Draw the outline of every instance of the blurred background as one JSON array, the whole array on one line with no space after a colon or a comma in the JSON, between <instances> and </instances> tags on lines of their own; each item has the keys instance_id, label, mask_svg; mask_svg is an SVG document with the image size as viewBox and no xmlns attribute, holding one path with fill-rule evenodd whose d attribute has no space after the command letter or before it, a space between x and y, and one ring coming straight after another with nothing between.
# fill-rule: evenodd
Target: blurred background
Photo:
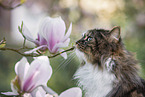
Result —
<instances>
[{"instance_id":1,"label":"blurred background","mask_svg":"<svg viewBox=\"0 0 145 97\"><path fill-rule=\"evenodd\" d=\"M0 41L4 36L7 41L6 47L12 47L17 48L22 47L23 42L23 38L18 31L18 26L23 21L30 31L34 33L34 34L38 31L40 22L44 17L49 16L53 17L60 16L65 21L67 28L72 21L73 27L71 35L71 39L70 48L72 43L73 43L80 38L82 33L88 29L97 28L111 29L114 26L121 26L121 35L123 39L125 45L128 50L135 53L138 60L142 68L140 75L144 78L145 70L145 0L28 0L23 4L18 7L15 7L24 2L24 0L0 0ZM79 61L74 52L68 52L68 59L64 60L60 55L50 60L53 68L53 74L51 78L48 82L48 86L58 93L60 93L65 90L74 86L76 86L76 81L72 77L79 65ZM0 91L11 91L10 84L11 80L15 77L14 66L16 62L20 60L22 56L10 51L0 51ZM35 45L27 41L27 46L34 47ZM28 58L29 62L31 62L33 58Z\"/></svg>"}]
</instances>

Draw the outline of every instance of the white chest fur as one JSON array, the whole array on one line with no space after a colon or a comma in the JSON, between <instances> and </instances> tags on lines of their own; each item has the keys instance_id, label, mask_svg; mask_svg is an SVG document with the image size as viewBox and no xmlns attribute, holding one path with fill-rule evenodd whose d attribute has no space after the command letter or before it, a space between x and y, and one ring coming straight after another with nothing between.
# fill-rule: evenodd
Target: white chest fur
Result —
<instances>
[{"instance_id":1,"label":"white chest fur","mask_svg":"<svg viewBox=\"0 0 145 97\"><path fill-rule=\"evenodd\" d=\"M113 82L115 79L115 78L114 74L110 73L107 69L102 71L103 70L98 69L97 65L95 68L94 65L91 64L86 62L86 64L78 69L74 76L76 80L77 78L78 80L78 85L81 86L82 86L82 87L85 92L86 97L104 97L112 90L112 86Z\"/></svg>"}]
</instances>

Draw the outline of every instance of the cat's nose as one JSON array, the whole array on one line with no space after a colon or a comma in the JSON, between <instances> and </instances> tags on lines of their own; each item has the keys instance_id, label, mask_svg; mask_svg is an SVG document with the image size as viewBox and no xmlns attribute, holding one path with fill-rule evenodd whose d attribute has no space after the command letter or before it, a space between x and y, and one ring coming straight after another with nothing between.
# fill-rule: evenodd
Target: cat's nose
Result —
<instances>
[{"instance_id":1,"label":"cat's nose","mask_svg":"<svg viewBox=\"0 0 145 97\"><path fill-rule=\"evenodd\" d=\"M84 45L85 41L81 39L81 40L76 41L76 44L80 44L81 43L82 44L83 43Z\"/></svg>"},{"instance_id":2,"label":"cat's nose","mask_svg":"<svg viewBox=\"0 0 145 97\"><path fill-rule=\"evenodd\" d=\"M76 41L76 44L80 43L78 42L80 41Z\"/></svg>"},{"instance_id":3,"label":"cat's nose","mask_svg":"<svg viewBox=\"0 0 145 97\"><path fill-rule=\"evenodd\" d=\"M78 44L82 42L82 40L78 40L77 42L76 40L76 44Z\"/></svg>"}]
</instances>

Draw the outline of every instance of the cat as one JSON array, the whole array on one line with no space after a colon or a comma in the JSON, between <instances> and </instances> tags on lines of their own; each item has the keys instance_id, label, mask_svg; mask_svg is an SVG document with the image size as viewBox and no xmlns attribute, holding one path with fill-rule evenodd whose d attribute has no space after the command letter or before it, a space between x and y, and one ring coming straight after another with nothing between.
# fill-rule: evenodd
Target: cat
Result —
<instances>
[{"instance_id":1,"label":"cat","mask_svg":"<svg viewBox=\"0 0 145 97\"><path fill-rule=\"evenodd\" d=\"M116 26L111 29L112 30L99 29L95 29L89 30L85 33L84 34L82 38L76 42L76 52L77 56L81 58L82 62L82 64L79 69L78 69L74 75L74 78L78 80L78 85L81 86L85 93L85 97L145 97L145 82L138 74L140 67L138 64L137 60L134 58L132 53L126 50L126 49L122 41L122 39L120 33L120 26Z\"/></svg>"}]
</instances>

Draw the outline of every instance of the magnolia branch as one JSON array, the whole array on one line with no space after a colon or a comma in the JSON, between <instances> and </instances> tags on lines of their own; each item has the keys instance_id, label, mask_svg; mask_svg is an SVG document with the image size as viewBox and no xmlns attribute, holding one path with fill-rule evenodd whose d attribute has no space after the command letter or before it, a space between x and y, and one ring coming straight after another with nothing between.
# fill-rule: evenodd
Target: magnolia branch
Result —
<instances>
[{"instance_id":1,"label":"magnolia branch","mask_svg":"<svg viewBox=\"0 0 145 97\"><path fill-rule=\"evenodd\" d=\"M73 47L72 47L68 49L58 53L52 56L48 56L48 58L52 58L57 56L65 52L71 51L75 49L74 45Z\"/></svg>"},{"instance_id":2,"label":"magnolia branch","mask_svg":"<svg viewBox=\"0 0 145 97\"><path fill-rule=\"evenodd\" d=\"M3 47L5 48L0 48L0 50L4 51L8 51L7 50L15 52L23 56L28 57L37 57L43 55L42 53L37 54L31 53L32 54L27 54L20 52L20 49L18 49ZM48 58L52 58L57 56L65 52L71 51L74 50L75 47L74 46L68 49L53 55L48 56Z\"/></svg>"},{"instance_id":3,"label":"magnolia branch","mask_svg":"<svg viewBox=\"0 0 145 97\"><path fill-rule=\"evenodd\" d=\"M7 50L15 52L23 56L28 57L37 57L41 55L34 55L33 53L31 54L25 54L19 51L19 49L10 48L4 47L5 48L0 48L0 50L6 51Z\"/></svg>"},{"instance_id":4,"label":"magnolia branch","mask_svg":"<svg viewBox=\"0 0 145 97\"><path fill-rule=\"evenodd\" d=\"M6 6L1 3L0 2L0 6L5 9L10 10L14 9L22 5L23 4L18 4L18 5L14 7Z\"/></svg>"}]
</instances>

